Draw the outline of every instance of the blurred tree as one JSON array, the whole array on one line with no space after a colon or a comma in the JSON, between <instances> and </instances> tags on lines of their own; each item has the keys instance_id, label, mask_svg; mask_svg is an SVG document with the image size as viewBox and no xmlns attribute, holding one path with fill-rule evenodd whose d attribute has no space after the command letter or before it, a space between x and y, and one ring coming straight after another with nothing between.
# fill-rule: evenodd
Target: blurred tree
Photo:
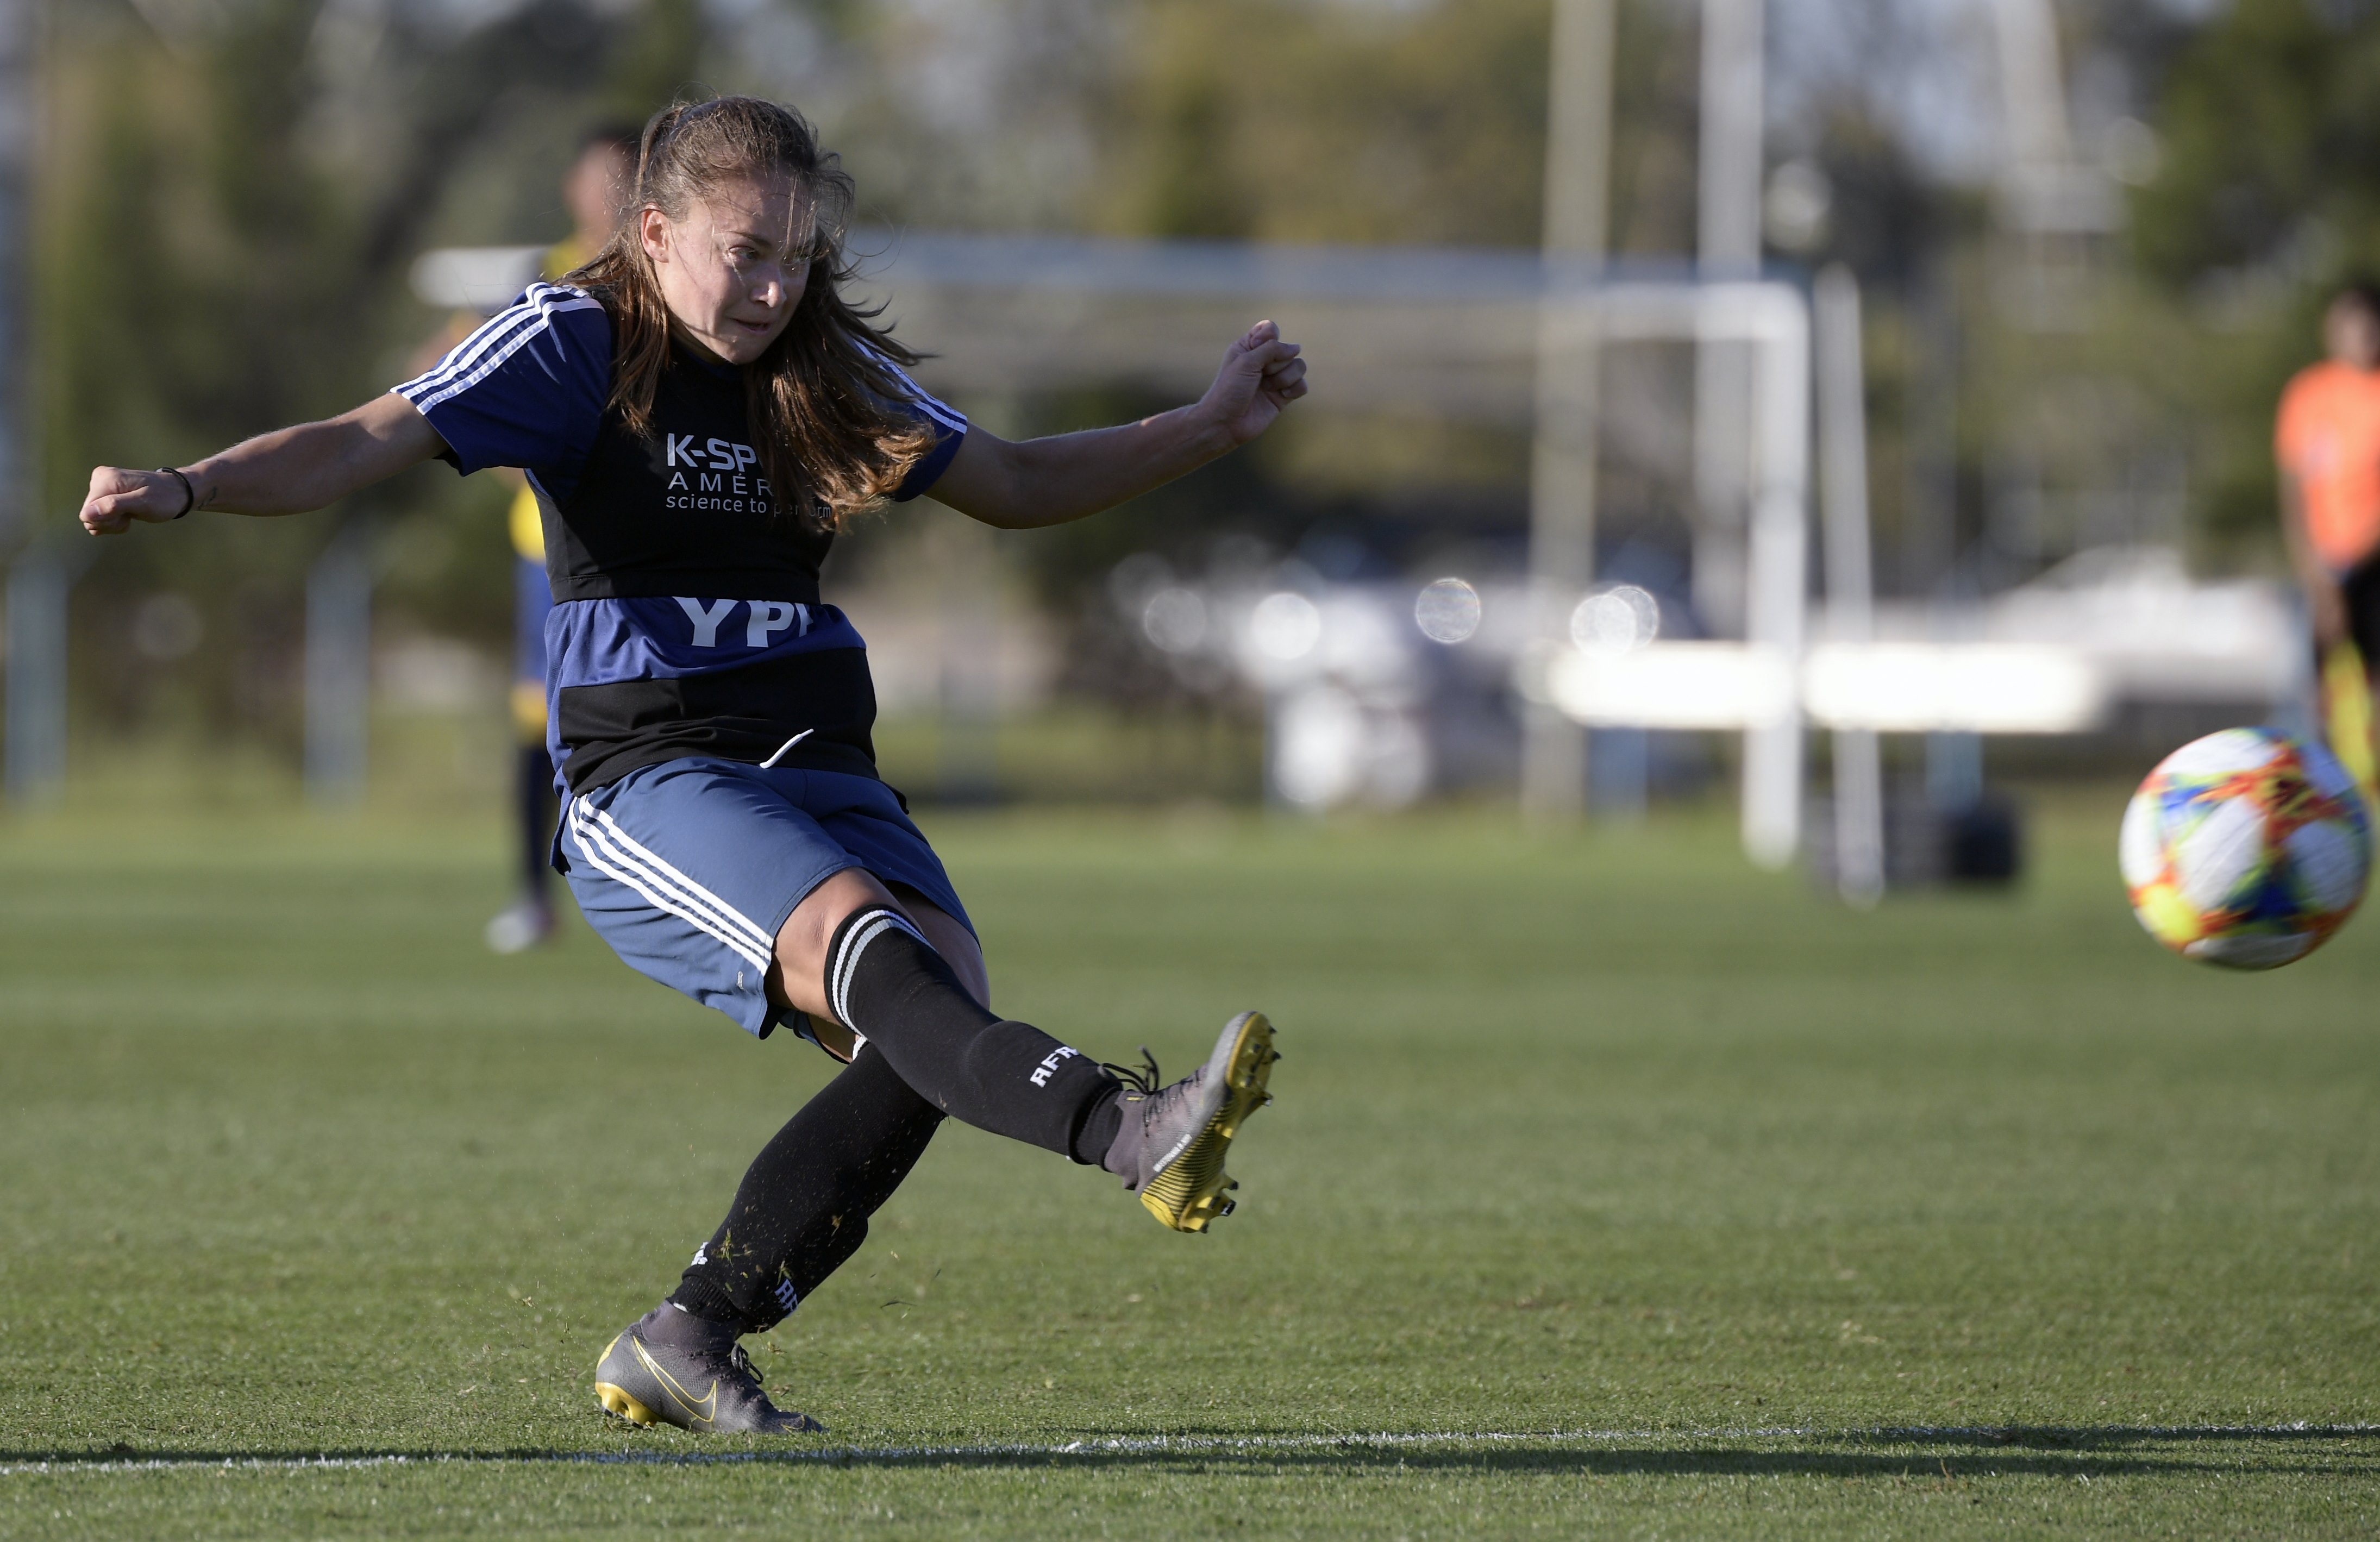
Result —
<instances>
[{"instance_id":1,"label":"blurred tree","mask_svg":"<svg viewBox=\"0 0 2380 1542\"><path fill-rule=\"evenodd\" d=\"M730 42L725 30L706 66L723 88L755 89L796 103L819 124L858 176L867 217L929 228L983 230L1068 229L1104 189L1102 107L1111 94L1130 88L1121 51L1140 12L1135 0L780 0L743 6Z\"/></svg>"},{"instance_id":2,"label":"blurred tree","mask_svg":"<svg viewBox=\"0 0 2380 1542\"><path fill-rule=\"evenodd\" d=\"M2308 240L2369 250L2380 215L2380 12L2364 6L2319 6L2305 0L2240 0L2216 15L2178 55L2158 98L2157 123L2165 151L2161 171L2133 201L2134 236L2141 259L2152 273L2185 285L2214 270L2289 261Z\"/></svg>"},{"instance_id":3,"label":"blurred tree","mask_svg":"<svg viewBox=\"0 0 2380 1542\"><path fill-rule=\"evenodd\" d=\"M602 109L612 116L641 120L673 99L704 94L698 79L707 38L701 0L652 0L629 17L627 27L613 47L611 68L596 97Z\"/></svg>"},{"instance_id":4,"label":"blurred tree","mask_svg":"<svg viewBox=\"0 0 2380 1542\"><path fill-rule=\"evenodd\" d=\"M1103 154L1082 199L1082 224L1105 234L1315 243L1535 247L1539 239L1550 8L1546 0L1454 0L1399 6L1307 4L1303 0L1150 0L1129 12L1111 83L1097 101ZM1284 551L1316 531L1358 537L1377 560L1398 565L1460 540L1515 542L1525 520L1527 447L1522 433L1425 419L1357 419L1296 414L1257 447L1101 520L1016 540L1045 595L1070 601L1123 554L1153 548L1195 567L1218 538L1256 536ZM1645 1L1623 6L1613 185L1615 249L1623 254L1671 254L1691 247L1694 55L1692 34L1671 9ZM1072 427L1169 404L1099 396L1034 405L1039 422Z\"/></svg>"},{"instance_id":5,"label":"blurred tree","mask_svg":"<svg viewBox=\"0 0 2380 1542\"><path fill-rule=\"evenodd\" d=\"M2289 374L2318 355L2317 315L2330 287L2344 278L2380 269L2380 11L2363 4L2325 5L2310 0L2240 0L2209 17L2155 56L2153 122L2160 150L2153 174L2131 199L2132 252L2140 272L2193 322L2195 368L2159 382L2188 396L2198 479L2192 508L2201 541L2237 559L2251 552L2269 561L2275 547L2275 490L2269 447L2273 407Z\"/></svg>"},{"instance_id":6,"label":"blurred tree","mask_svg":"<svg viewBox=\"0 0 2380 1542\"><path fill-rule=\"evenodd\" d=\"M1152 0L1140 13L1126 64L1129 85L1111 99L1116 131L1091 224L1121 233L1326 242L1535 246L1539 234L1550 8L1545 0L1458 0L1415 6L1317 6L1288 0ZM1644 3L1628 6L1621 32L1615 188L1617 249L1677 251L1686 244L1676 215L1691 209L1691 190L1680 200L1668 168L1691 155L1691 54L1670 12Z\"/></svg>"},{"instance_id":7,"label":"blurred tree","mask_svg":"<svg viewBox=\"0 0 2380 1542\"><path fill-rule=\"evenodd\" d=\"M39 229L46 525L61 530L93 464L187 460L255 431L345 409L398 379L429 319L405 288L404 275L477 152L530 119L575 120L649 110L659 80L688 80L699 48L698 6L687 0L627 9L587 0L531 0L480 26L457 25L453 6L402 0L373 9L319 0L242 0L207 7L133 6L109 0L55 6L47 67L50 109ZM216 517L103 547L77 602L79 693L116 727L166 720L293 732L303 573L333 519L264 522ZM389 597L443 630L501 639L510 622L499 491L429 467L358 501L404 518ZM519 165L495 184L496 200L551 207L558 156ZM198 629L140 625L164 596L196 608Z\"/></svg>"}]
</instances>

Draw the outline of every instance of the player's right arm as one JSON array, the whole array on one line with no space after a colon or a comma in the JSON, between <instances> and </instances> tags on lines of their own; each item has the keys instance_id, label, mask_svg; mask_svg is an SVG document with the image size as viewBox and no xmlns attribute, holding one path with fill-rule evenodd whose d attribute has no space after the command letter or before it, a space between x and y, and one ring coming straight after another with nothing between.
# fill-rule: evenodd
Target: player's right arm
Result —
<instances>
[{"instance_id":1,"label":"player's right arm","mask_svg":"<svg viewBox=\"0 0 2380 1542\"><path fill-rule=\"evenodd\" d=\"M265 433L181 469L190 487L169 472L115 467L95 467L79 517L87 532L95 535L125 534L134 522L167 522L196 507L252 516L278 516L316 510L447 450L444 442L416 407L400 395L388 393L340 417Z\"/></svg>"}]
</instances>

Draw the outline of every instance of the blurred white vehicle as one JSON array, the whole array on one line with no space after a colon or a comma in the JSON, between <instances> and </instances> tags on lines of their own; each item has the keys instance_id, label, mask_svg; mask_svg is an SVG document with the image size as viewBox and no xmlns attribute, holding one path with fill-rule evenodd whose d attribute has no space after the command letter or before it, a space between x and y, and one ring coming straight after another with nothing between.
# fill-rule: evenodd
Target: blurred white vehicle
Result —
<instances>
[{"instance_id":1,"label":"blurred white vehicle","mask_svg":"<svg viewBox=\"0 0 2380 1542\"><path fill-rule=\"evenodd\" d=\"M2085 734L2105 728L2125 706L2224 704L2249 712L2291 710L2307 687L2303 624L2286 587L2265 578L2193 582L2178 552L2159 547L2110 547L2082 552L2030 583L1966 606L1884 601L1874 608L1873 641L1833 642L1823 606L1813 608L1810 644L1798 662L1728 641L1672 640L1684 618L1644 589L1621 583L1535 602L1524 583L1443 576L1427 580L1328 583L1293 562L1207 581L1178 578L1160 564L1120 572L1114 594L1142 640L1194 688L1252 687L1267 703L1269 790L1281 804L1317 810L1351 804L1401 807L1441 784L1449 722L1510 724L1512 695L1553 700L1583 722L1612 726L1731 729L1798 712L1815 724L1904 732Z\"/></svg>"}]
</instances>

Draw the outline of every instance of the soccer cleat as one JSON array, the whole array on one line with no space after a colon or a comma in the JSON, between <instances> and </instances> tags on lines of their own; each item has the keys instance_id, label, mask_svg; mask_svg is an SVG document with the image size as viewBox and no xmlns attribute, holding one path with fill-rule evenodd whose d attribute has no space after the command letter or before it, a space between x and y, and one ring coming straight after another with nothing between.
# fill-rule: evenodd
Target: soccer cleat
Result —
<instances>
[{"instance_id":1,"label":"soccer cleat","mask_svg":"<svg viewBox=\"0 0 2380 1542\"><path fill-rule=\"evenodd\" d=\"M1119 1175L1152 1215L1172 1230L1197 1233L1234 1208L1223 1196L1236 1185L1224 1171L1224 1157L1245 1117L1271 1099L1266 1087L1275 1060L1273 1026L1260 1012L1236 1015L1226 1026L1208 1061L1186 1078L1160 1089L1155 1058L1144 1048L1145 1072L1109 1065L1127 1086L1121 1103L1122 1124L1102 1167Z\"/></svg>"},{"instance_id":2,"label":"soccer cleat","mask_svg":"<svg viewBox=\"0 0 2380 1542\"><path fill-rule=\"evenodd\" d=\"M732 1325L710 1323L666 1302L615 1337L598 1364L595 1389L601 1404L611 1413L640 1426L668 1424L695 1432L787 1434L823 1431L824 1426L804 1414L776 1410L763 1390L759 1375L737 1340L740 1331Z\"/></svg>"}]
</instances>

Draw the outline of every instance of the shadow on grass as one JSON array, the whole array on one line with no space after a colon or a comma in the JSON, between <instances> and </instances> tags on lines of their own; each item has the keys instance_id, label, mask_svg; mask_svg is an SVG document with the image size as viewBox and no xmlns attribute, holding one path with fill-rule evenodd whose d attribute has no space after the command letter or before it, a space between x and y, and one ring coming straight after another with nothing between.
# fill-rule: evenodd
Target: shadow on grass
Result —
<instances>
[{"instance_id":1,"label":"shadow on grass","mask_svg":"<svg viewBox=\"0 0 2380 1542\"><path fill-rule=\"evenodd\" d=\"M789 1446L737 1440L704 1449L675 1449L684 1437L655 1434L658 1449L245 1451L144 1450L123 1444L99 1451L0 1450L0 1474L262 1469L322 1471L497 1466L823 1466L851 1469L950 1468L990 1470L1053 1467L1194 1473L1222 1471L1496 1473L1554 1475L1741 1475L1950 1479L2023 1476L2098 1477L2242 1471L2238 1451L2202 1457L2193 1448L2256 1443L2272 1449L2255 1469L2263 1473L2340 1476L2380 1475L2380 1429L2370 1426L2285 1427L2171 1427L2106 1426L1792 1431L1682 1432L1667 1438L1650 1431L1603 1434L1329 1436L1241 1430L1148 1437L1091 1436L1062 1444L949 1444L871 1448Z\"/></svg>"}]
</instances>

